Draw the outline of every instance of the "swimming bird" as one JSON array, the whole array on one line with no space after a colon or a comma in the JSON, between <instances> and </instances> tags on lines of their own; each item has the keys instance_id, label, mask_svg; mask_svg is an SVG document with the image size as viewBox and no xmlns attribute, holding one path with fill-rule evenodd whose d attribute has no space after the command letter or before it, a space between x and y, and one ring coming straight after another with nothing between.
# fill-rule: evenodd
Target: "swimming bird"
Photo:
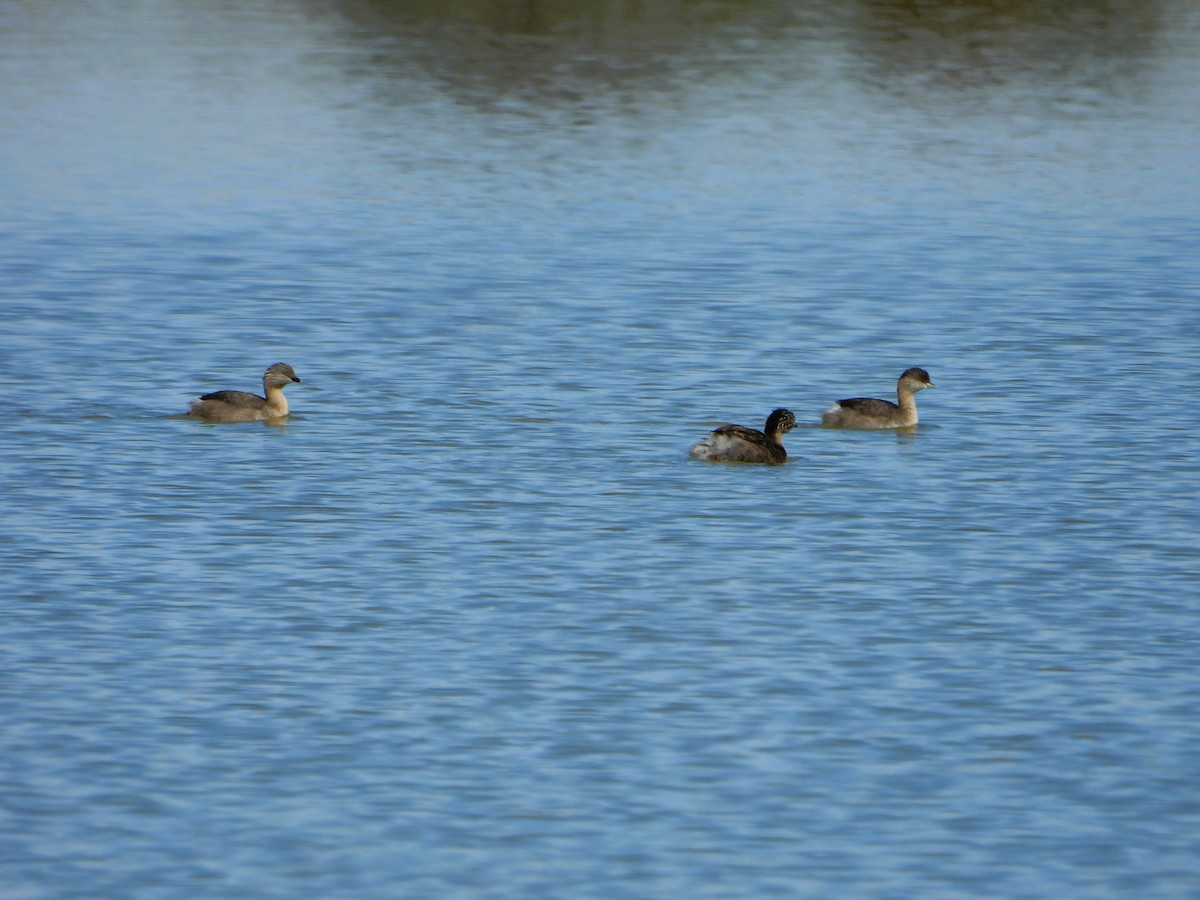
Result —
<instances>
[{"instance_id":1,"label":"swimming bird","mask_svg":"<svg viewBox=\"0 0 1200 900\"><path fill-rule=\"evenodd\" d=\"M263 377L264 397L243 391L225 390L209 393L192 402L187 415L216 423L263 421L280 418L289 415L289 407L282 389L289 384L302 382L291 366L285 363L276 363L266 370Z\"/></svg>"},{"instance_id":2,"label":"swimming bird","mask_svg":"<svg viewBox=\"0 0 1200 900\"><path fill-rule=\"evenodd\" d=\"M762 432L739 425L724 425L716 429L696 444L689 453L692 458L716 462L735 462L781 464L787 460L787 453L782 443L783 435L796 427L796 418L790 410L776 408L767 419Z\"/></svg>"},{"instance_id":3,"label":"swimming bird","mask_svg":"<svg viewBox=\"0 0 1200 900\"><path fill-rule=\"evenodd\" d=\"M935 387L926 371L921 368L913 367L906 370L899 378L897 388L898 404L886 400L870 398L856 398L840 400L823 413L822 424L827 427L874 429L909 427L919 423L915 395L921 390Z\"/></svg>"}]
</instances>

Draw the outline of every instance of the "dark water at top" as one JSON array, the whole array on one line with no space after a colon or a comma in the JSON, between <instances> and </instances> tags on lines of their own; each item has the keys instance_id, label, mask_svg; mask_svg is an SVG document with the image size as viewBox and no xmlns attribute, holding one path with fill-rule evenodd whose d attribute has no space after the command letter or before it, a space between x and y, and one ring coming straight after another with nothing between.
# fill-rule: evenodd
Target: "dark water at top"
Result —
<instances>
[{"instance_id":1,"label":"dark water at top","mask_svg":"<svg viewBox=\"0 0 1200 900\"><path fill-rule=\"evenodd\" d=\"M6 897L1192 897L1200 883L1200 723L1196 386L1200 380L1200 17L1190 2L525 3L243 2L0 2L0 892ZM908 434L795 430L783 468L721 467L688 460L687 447L720 421L757 425L778 405L812 426L835 398L888 395L905 367L923 365L940 387L920 395L922 425ZM210 426L173 416L204 390L256 388L263 368L280 359L300 373L287 425Z\"/></svg>"}]
</instances>

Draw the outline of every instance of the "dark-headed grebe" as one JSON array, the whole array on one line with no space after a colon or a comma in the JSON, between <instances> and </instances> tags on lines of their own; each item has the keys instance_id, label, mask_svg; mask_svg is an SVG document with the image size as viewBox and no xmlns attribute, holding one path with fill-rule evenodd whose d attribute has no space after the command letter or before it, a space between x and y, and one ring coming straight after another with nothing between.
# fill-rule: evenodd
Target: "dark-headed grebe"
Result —
<instances>
[{"instance_id":1,"label":"dark-headed grebe","mask_svg":"<svg viewBox=\"0 0 1200 900\"><path fill-rule=\"evenodd\" d=\"M229 423L271 420L287 416L290 410L282 389L289 384L302 382L289 364L277 363L267 369L263 377L265 397L241 391L225 390L205 394L191 404L188 415L217 423Z\"/></svg>"},{"instance_id":2,"label":"dark-headed grebe","mask_svg":"<svg viewBox=\"0 0 1200 900\"><path fill-rule=\"evenodd\" d=\"M775 409L769 416L762 432L739 425L725 425L718 428L695 445L689 453L692 458L717 462L732 462L782 464L787 460L787 453L782 443L783 435L796 427L796 419L791 411L784 409Z\"/></svg>"},{"instance_id":3,"label":"dark-headed grebe","mask_svg":"<svg viewBox=\"0 0 1200 900\"><path fill-rule=\"evenodd\" d=\"M908 427L915 425L919 422L915 396L921 390L935 387L926 371L921 368L914 367L906 370L899 378L897 390L899 404L885 400L869 398L857 398L840 400L823 413L822 424L827 427L878 429Z\"/></svg>"}]
</instances>

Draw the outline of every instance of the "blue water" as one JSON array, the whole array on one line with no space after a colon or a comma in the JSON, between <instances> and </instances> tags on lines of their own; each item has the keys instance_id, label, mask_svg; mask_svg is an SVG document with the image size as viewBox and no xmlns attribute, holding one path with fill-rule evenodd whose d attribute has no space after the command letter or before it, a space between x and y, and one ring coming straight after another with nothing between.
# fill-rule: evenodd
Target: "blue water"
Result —
<instances>
[{"instance_id":1,"label":"blue water","mask_svg":"<svg viewBox=\"0 0 1200 900\"><path fill-rule=\"evenodd\" d=\"M1098 4L551 3L181 2L0 3L0 896L37 897L1195 897L1200 883L1200 478L1195 406L1200 361L1200 14L1184 0ZM211 426L178 416L199 392L257 388L263 368L282 359L299 372L286 425ZM920 394L921 426L905 434L821 430L820 411L842 396L889 396L907 366L927 367L939 388ZM777 405L796 411L786 467L716 466L687 459L688 447L721 421L758 426Z\"/></svg>"}]
</instances>

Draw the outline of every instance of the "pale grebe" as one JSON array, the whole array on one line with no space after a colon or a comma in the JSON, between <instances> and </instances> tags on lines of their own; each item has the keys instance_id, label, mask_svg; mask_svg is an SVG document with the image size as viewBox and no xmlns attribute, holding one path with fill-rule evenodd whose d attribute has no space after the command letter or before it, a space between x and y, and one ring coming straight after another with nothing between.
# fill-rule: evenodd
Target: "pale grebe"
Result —
<instances>
[{"instance_id":1,"label":"pale grebe","mask_svg":"<svg viewBox=\"0 0 1200 900\"><path fill-rule=\"evenodd\" d=\"M762 432L739 425L725 425L718 428L695 445L689 453L692 458L717 462L735 462L781 464L787 460L787 453L782 443L783 435L796 427L796 419L791 411L784 409L776 409L769 415Z\"/></svg>"},{"instance_id":2,"label":"pale grebe","mask_svg":"<svg viewBox=\"0 0 1200 900\"><path fill-rule=\"evenodd\" d=\"M898 404L886 400L869 398L856 398L840 400L823 413L822 425L829 427L878 429L915 426L919 422L915 396L921 390L935 387L926 371L922 368L914 367L906 370L899 378L897 390Z\"/></svg>"},{"instance_id":3,"label":"pale grebe","mask_svg":"<svg viewBox=\"0 0 1200 900\"><path fill-rule=\"evenodd\" d=\"M287 384L302 382L289 364L277 363L267 369L263 377L264 397L243 391L225 390L205 394L191 404L187 415L218 423L229 423L271 420L287 416L290 410L282 390Z\"/></svg>"}]
</instances>

